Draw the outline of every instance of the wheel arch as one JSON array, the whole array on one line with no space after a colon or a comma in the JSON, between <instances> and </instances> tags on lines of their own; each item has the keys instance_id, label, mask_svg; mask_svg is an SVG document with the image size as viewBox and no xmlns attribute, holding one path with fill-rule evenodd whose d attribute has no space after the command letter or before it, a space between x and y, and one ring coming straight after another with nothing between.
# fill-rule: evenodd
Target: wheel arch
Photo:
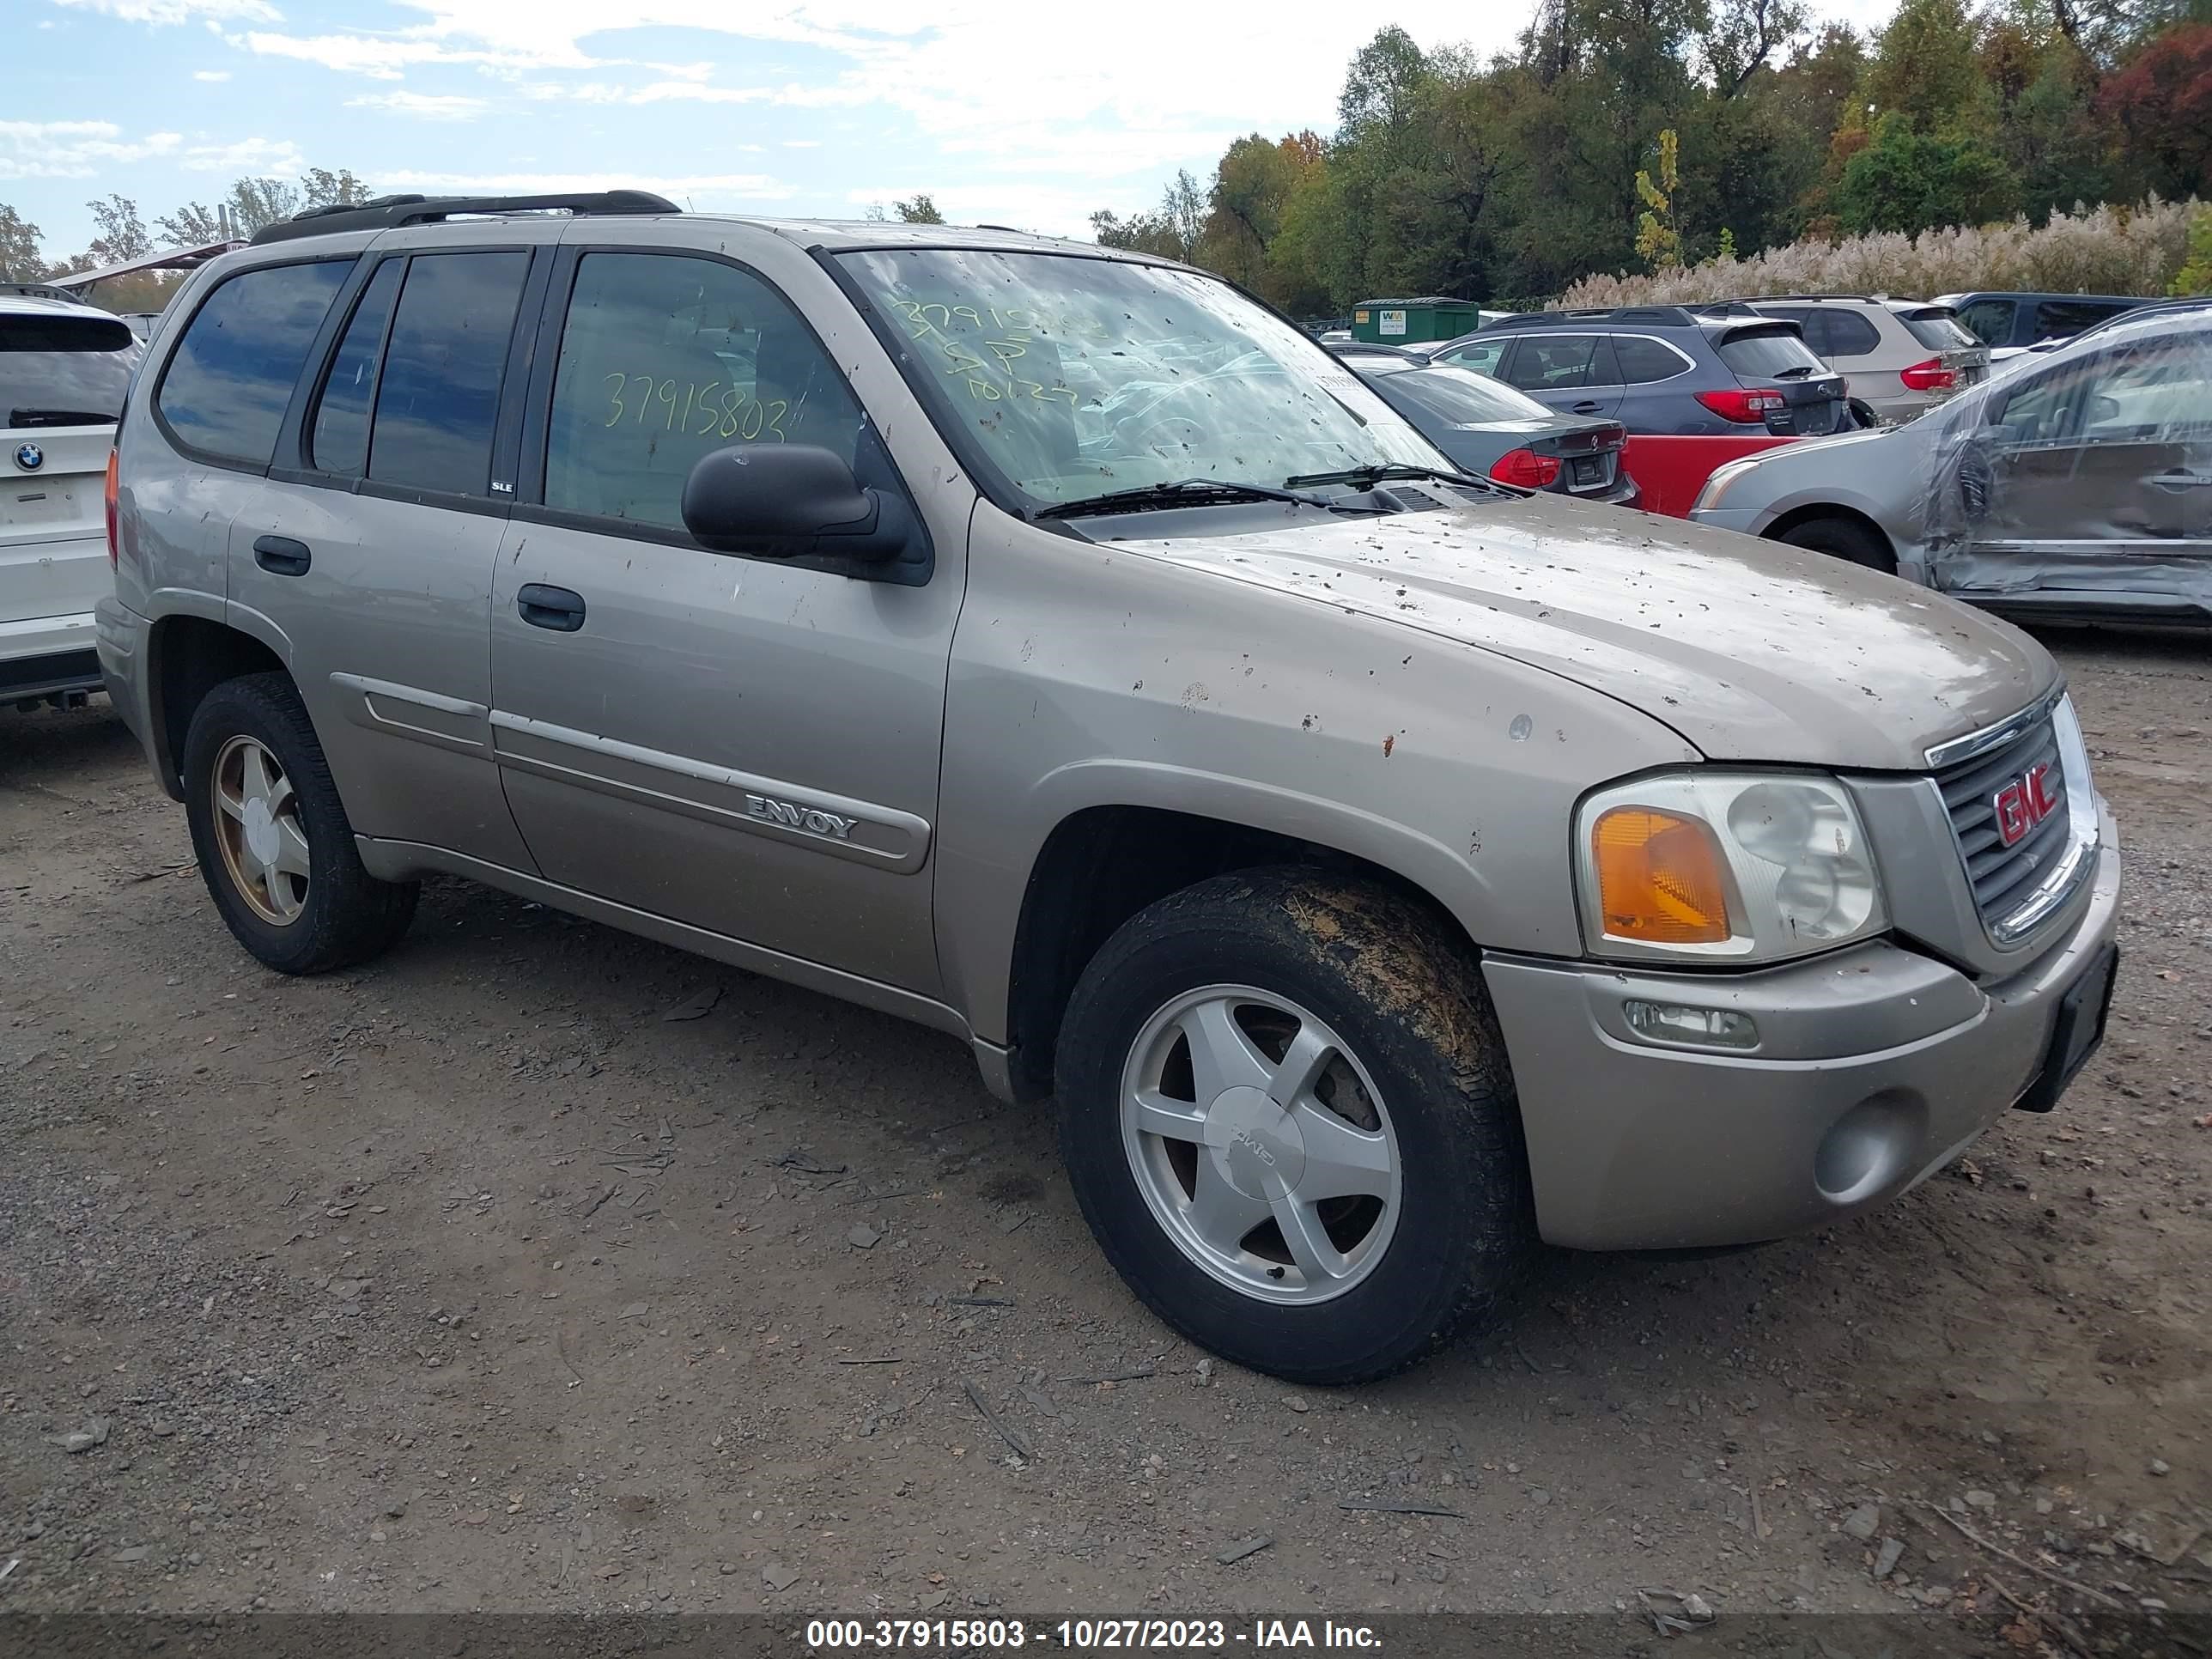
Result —
<instances>
[{"instance_id":1,"label":"wheel arch","mask_svg":"<svg viewBox=\"0 0 2212 1659\"><path fill-rule=\"evenodd\" d=\"M198 706L217 684L241 676L271 672L289 673L285 652L256 633L206 615L179 611L156 619L149 633L148 659L153 744L159 778L172 799L183 799L181 767L185 737Z\"/></svg>"},{"instance_id":2,"label":"wheel arch","mask_svg":"<svg viewBox=\"0 0 2212 1659\"><path fill-rule=\"evenodd\" d=\"M1863 530L1887 553L1893 569L1899 558L1895 541L1877 520L1862 510L1840 502L1823 501L1801 505L1777 516L1759 532L1763 538L1780 541L1791 531L1822 520L1834 520Z\"/></svg>"},{"instance_id":3,"label":"wheel arch","mask_svg":"<svg viewBox=\"0 0 2212 1659\"><path fill-rule=\"evenodd\" d=\"M1431 890L1437 871L1415 878L1403 866L1431 863L1426 859L1380 860L1320 828L1294 830L1252 822L1253 815L1224 815L1127 801L1081 806L1061 817L1038 848L1029 869L1012 940L1006 985L1006 1078L1017 1099L1041 1100L1053 1092L1054 1054L1061 1017L1083 970L1116 928L1148 905L1196 882L1241 870L1293 864L1368 880L1431 911L1473 955L1480 949L1462 917ZM1393 826L1395 835L1443 859L1443 848Z\"/></svg>"}]
</instances>

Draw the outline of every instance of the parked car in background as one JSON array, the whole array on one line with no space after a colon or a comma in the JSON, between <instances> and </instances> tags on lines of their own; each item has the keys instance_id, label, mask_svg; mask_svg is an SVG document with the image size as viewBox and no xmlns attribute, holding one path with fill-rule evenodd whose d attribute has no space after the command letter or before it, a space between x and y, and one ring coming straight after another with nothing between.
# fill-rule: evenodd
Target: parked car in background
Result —
<instances>
[{"instance_id":1,"label":"parked car in background","mask_svg":"<svg viewBox=\"0 0 2212 1659\"><path fill-rule=\"evenodd\" d=\"M2147 303L2143 297L2007 291L1973 291L1938 295L1933 303L1951 308L1966 330L1993 349L2010 351L2034 346L2045 342L2068 339L2088 328Z\"/></svg>"},{"instance_id":2,"label":"parked car in background","mask_svg":"<svg viewBox=\"0 0 2212 1659\"><path fill-rule=\"evenodd\" d=\"M1706 313L1674 306L1513 314L1431 350L1434 360L1457 363L1504 381L1557 412L1620 421L1630 434L1820 435L1853 428L1844 381L1808 349L1797 324L1744 313Z\"/></svg>"},{"instance_id":3,"label":"parked car in background","mask_svg":"<svg viewBox=\"0 0 2212 1659\"><path fill-rule=\"evenodd\" d=\"M1632 508L1639 504L1640 492L1620 463L1626 433L1618 421L1559 414L1500 382L1455 363L1439 363L1415 350L1356 345L1337 347L1334 353L1387 403L1462 468L1509 483Z\"/></svg>"},{"instance_id":4,"label":"parked car in background","mask_svg":"<svg viewBox=\"0 0 2212 1659\"><path fill-rule=\"evenodd\" d=\"M2112 320L1964 394L1908 426L1787 447L1721 468L1711 477L1692 516L1700 522L1771 538L1907 578L2020 617L2088 621L2112 617L2212 624L2212 306L2154 307Z\"/></svg>"},{"instance_id":5,"label":"parked car in background","mask_svg":"<svg viewBox=\"0 0 2212 1659\"><path fill-rule=\"evenodd\" d=\"M1317 1383L1380 1376L1496 1318L1533 1246L1690 1248L1765 1241L1844 1221L1930 1177L2008 1109L2049 1110L2098 1045L2112 982L2121 859L2057 664L2030 639L1941 599L1795 550L1469 479L1340 362L1220 278L1141 254L989 229L697 216L632 191L514 200L392 198L273 226L187 279L121 427L115 591L99 609L112 697L185 817L214 911L256 961L294 975L364 963L405 934L423 876L457 875L946 1032L1008 1099L1054 1100L1073 1192L1104 1255L1165 1321L1239 1364ZM1968 866L1947 790L2014 758L2036 783L2039 831L1990 872Z\"/></svg>"},{"instance_id":6,"label":"parked car in background","mask_svg":"<svg viewBox=\"0 0 2212 1659\"><path fill-rule=\"evenodd\" d=\"M1799 324L1809 349L1848 380L1851 399L1864 405L1874 423L1892 424L1911 418L1989 376L1990 349L1964 329L1948 306L1917 301L1842 295L1769 296L1700 309L1724 316L1735 307Z\"/></svg>"},{"instance_id":7,"label":"parked car in background","mask_svg":"<svg viewBox=\"0 0 2212 1659\"><path fill-rule=\"evenodd\" d=\"M0 286L0 702L75 702L101 685L93 607L112 589L105 526L105 494L114 427L143 348L124 319L39 284Z\"/></svg>"}]
</instances>

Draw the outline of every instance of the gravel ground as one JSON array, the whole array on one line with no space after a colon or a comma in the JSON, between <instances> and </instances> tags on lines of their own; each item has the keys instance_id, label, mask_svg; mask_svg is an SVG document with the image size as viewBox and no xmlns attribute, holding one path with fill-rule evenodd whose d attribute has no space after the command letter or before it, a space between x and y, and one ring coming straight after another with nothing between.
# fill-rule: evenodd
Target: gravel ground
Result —
<instances>
[{"instance_id":1,"label":"gravel ground","mask_svg":"<svg viewBox=\"0 0 2212 1659\"><path fill-rule=\"evenodd\" d=\"M1149 1318L1102 1265L1056 1169L1048 1118L993 1103L952 1042L459 883L433 885L405 946L372 969L306 982L260 970L219 926L191 866L185 825L106 708L0 722L0 1610L376 1610L1172 1613L1486 1610L1635 1613L1639 1587L1700 1595L1721 1618L1780 1610L1994 1612L2063 1595L2037 1568L2110 1598L2202 1609L2212 1581L2207 1172L2211 1166L2212 648L2200 639L2057 635L2130 855L2122 986L2109 1045L2054 1116L2003 1121L1954 1169L1883 1212L1814 1237L1707 1261L1559 1257L1504 1328L1382 1387L1304 1393L1206 1359Z\"/></svg>"}]
</instances>

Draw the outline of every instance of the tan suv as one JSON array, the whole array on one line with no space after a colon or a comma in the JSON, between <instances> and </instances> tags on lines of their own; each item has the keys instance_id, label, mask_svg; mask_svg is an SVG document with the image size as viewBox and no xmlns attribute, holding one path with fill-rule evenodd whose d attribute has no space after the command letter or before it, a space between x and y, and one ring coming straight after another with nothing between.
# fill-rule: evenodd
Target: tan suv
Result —
<instances>
[{"instance_id":1,"label":"tan suv","mask_svg":"<svg viewBox=\"0 0 2212 1659\"><path fill-rule=\"evenodd\" d=\"M386 202L279 226L191 277L131 396L119 434L117 594L99 612L107 684L189 823L214 905L247 951L294 974L362 962L400 940L422 875L453 873L951 1033L1004 1097L1057 1099L1073 1188L1103 1249L1139 1294L1192 1340L1284 1376L1335 1382L1382 1375L1487 1316L1537 1238L1582 1248L1713 1246L1771 1238L1848 1217L1923 1180L2011 1106L2046 1110L2099 1039L2112 981L2118 854L2053 662L2020 633L1936 596L1813 554L1465 477L1318 345L1224 283L1161 259L1000 232L696 216L623 192L592 198Z\"/></svg>"}]
</instances>

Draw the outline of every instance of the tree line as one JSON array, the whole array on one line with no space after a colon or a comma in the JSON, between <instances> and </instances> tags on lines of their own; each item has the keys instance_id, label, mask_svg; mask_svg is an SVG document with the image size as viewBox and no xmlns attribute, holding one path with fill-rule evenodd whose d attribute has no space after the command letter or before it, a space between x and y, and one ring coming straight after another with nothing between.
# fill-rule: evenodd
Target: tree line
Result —
<instances>
[{"instance_id":1,"label":"tree line","mask_svg":"<svg viewBox=\"0 0 2212 1659\"><path fill-rule=\"evenodd\" d=\"M316 167L293 181L267 177L242 177L212 204L190 200L148 224L136 201L115 192L88 204L96 232L82 251L58 260L47 257L41 228L23 219L12 206L0 203L0 280L27 282L69 276L142 258L162 248L201 246L233 235L243 237L306 210L368 200L375 193L350 170ZM178 278L177 274L149 272L100 284L97 301L119 312L158 310Z\"/></svg>"},{"instance_id":2,"label":"tree line","mask_svg":"<svg viewBox=\"0 0 2212 1659\"><path fill-rule=\"evenodd\" d=\"M2212 0L1904 0L1887 26L1868 33L1834 22L1815 29L1802 0L1547 0L1510 50L1486 56L1462 46L1424 52L1401 28L1384 27L1351 59L1331 134L1248 135L1230 143L1206 184L1183 171L1148 211L1092 216L1099 241L1184 258L1228 276L1297 316L1328 316L1366 298L1437 293L1510 307L1543 301L1594 274L1656 270L1800 240L2025 219L2036 226L2078 205L2212 196Z\"/></svg>"}]
</instances>

